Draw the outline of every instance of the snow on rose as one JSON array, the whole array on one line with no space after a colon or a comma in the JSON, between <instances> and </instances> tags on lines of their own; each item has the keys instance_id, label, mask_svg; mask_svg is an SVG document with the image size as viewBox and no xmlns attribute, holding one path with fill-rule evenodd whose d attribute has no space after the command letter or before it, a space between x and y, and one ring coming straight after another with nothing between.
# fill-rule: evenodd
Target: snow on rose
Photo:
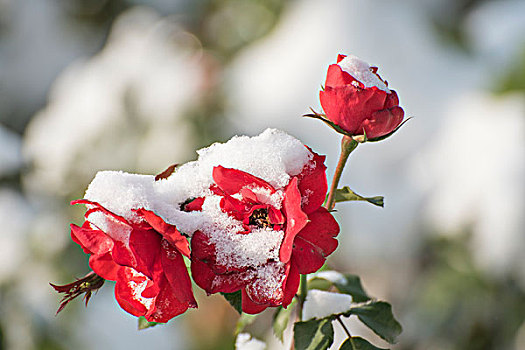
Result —
<instances>
[{"instance_id":1,"label":"snow on rose","mask_svg":"<svg viewBox=\"0 0 525 350\"><path fill-rule=\"evenodd\" d=\"M339 55L336 64L329 65L324 90L320 92L320 100L327 119L342 129L351 136L365 134L368 139L378 138L387 135L396 129L402 121L404 116L404 111L399 105L399 100L396 92L388 88L388 84L377 73L377 67L373 67L353 55Z\"/></svg>"}]
</instances>

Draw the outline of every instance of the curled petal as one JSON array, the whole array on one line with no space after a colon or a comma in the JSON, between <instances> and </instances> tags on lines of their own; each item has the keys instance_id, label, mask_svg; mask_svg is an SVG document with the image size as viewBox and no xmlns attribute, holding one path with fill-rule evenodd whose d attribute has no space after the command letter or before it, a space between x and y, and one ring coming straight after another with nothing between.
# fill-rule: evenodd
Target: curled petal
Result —
<instances>
[{"instance_id":1,"label":"curled petal","mask_svg":"<svg viewBox=\"0 0 525 350\"><path fill-rule=\"evenodd\" d=\"M285 218L280 210L275 209L273 206L268 206L268 211L269 219L272 225L281 225L285 223Z\"/></svg>"},{"instance_id":2,"label":"curled petal","mask_svg":"<svg viewBox=\"0 0 525 350\"><path fill-rule=\"evenodd\" d=\"M196 304L189 305L188 303L182 302L178 299L173 288L165 278L159 282L159 288L160 290L149 310L145 315L146 320L150 322L158 322L163 323L167 322L174 317L183 313L190 307L196 307Z\"/></svg>"},{"instance_id":3,"label":"curled petal","mask_svg":"<svg viewBox=\"0 0 525 350\"><path fill-rule=\"evenodd\" d=\"M289 267L286 280L285 279L284 296L282 306L286 308L290 304L297 292L299 287L300 281L300 275L298 270L293 261L292 262Z\"/></svg>"},{"instance_id":4,"label":"curled petal","mask_svg":"<svg viewBox=\"0 0 525 350\"><path fill-rule=\"evenodd\" d=\"M225 195L220 202L220 206L223 211L227 213L231 216L240 221L242 221L247 211L248 213L249 207L245 203L229 195Z\"/></svg>"},{"instance_id":5,"label":"curled petal","mask_svg":"<svg viewBox=\"0 0 525 350\"><path fill-rule=\"evenodd\" d=\"M389 109L382 110L372 113L371 118L363 121L361 128L365 130L368 139L372 139L378 137L388 134L394 130L402 121L404 116L404 110L400 107L396 106Z\"/></svg>"},{"instance_id":6,"label":"curled petal","mask_svg":"<svg viewBox=\"0 0 525 350\"><path fill-rule=\"evenodd\" d=\"M229 168L225 168L221 166L218 166L213 168L213 178L215 182L226 194L231 195L240 192L242 188L249 187L257 187L267 189L273 194L276 190L267 182L257 177L243 171Z\"/></svg>"},{"instance_id":7,"label":"curled petal","mask_svg":"<svg viewBox=\"0 0 525 350\"><path fill-rule=\"evenodd\" d=\"M285 197L283 203L283 208L286 219L286 225L284 237L280 249L280 258L281 262L286 263L289 261L292 251L293 242L296 236L305 226L308 220L308 216L301 210L301 196L297 184L298 180L295 176L287 186L285 190Z\"/></svg>"},{"instance_id":8,"label":"curled petal","mask_svg":"<svg viewBox=\"0 0 525 350\"><path fill-rule=\"evenodd\" d=\"M71 223L71 235L73 240L80 245L87 253L98 254L104 254L110 251L113 247L113 240L106 235L103 231L88 228L89 225L84 225L80 227Z\"/></svg>"},{"instance_id":9,"label":"curled petal","mask_svg":"<svg viewBox=\"0 0 525 350\"><path fill-rule=\"evenodd\" d=\"M145 288L148 282L148 278L128 267L123 267L118 270L115 288L115 297L120 306L127 312L137 317L145 315L152 302L152 298L145 298L141 296L142 291L140 287Z\"/></svg>"},{"instance_id":10,"label":"curled petal","mask_svg":"<svg viewBox=\"0 0 525 350\"><path fill-rule=\"evenodd\" d=\"M247 272L234 272L222 274L217 274L205 263L197 259L192 259L191 266L191 272L193 279L197 285L203 289L209 294L220 292L227 293L232 293L237 291L244 287L250 280Z\"/></svg>"},{"instance_id":11,"label":"curled petal","mask_svg":"<svg viewBox=\"0 0 525 350\"><path fill-rule=\"evenodd\" d=\"M89 259L89 265L95 273L101 277L106 280L116 281L117 277L117 273L121 265L118 265L114 262L110 253L104 253L106 254L95 255L91 255Z\"/></svg>"},{"instance_id":12,"label":"curled petal","mask_svg":"<svg viewBox=\"0 0 525 350\"><path fill-rule=\"evenodd\" d=\"M329 66L327 76L325 83L325 87L329 87L331 88L348 85L357 80L346 72L342 70L338 64L333 64Z\"/></svg>"},{"instance_id":13,"label":"curled petal","mask_svg":"<svg viewBox=\"0 0 525 350\"><path fill-rule=\"evenodd\" d=\"M307 274L312 273L316 271L321 268L324 264L326 259L320 248L305 240L298 236L297 236L294 242L293 252L292 255L292 259L299 272L302 274Z\"/></svg>"},{"instance_id":14,"label":"curled petal","mask_svg":"<svg viewBox=\"0 0 525 350\"><path fill-rule=\"evenodd\" d=\"M301 194L301 198L302 210L307 214L308 214L318 209L324 202L326 194L328 188L326 176L326 167L324 163L326 156L321 156L310 150L314 157L313 157L312 161L305 165L300 174L297 175L298 181L298 187Z\"/></svg>"},{"instance_id":15,"label":"curled petal","mask_svg":"<svg viewBox=\"0 0 525 350\"><path fill-rule=\"evenodd\" d=\"M129 225L129 223L126 219L121 216L115 214L107 209L101 205L99 203L84 199L78 199L80 200L75 200L70 203L72 205L80 204L84 204L89 206L93 206L93 208L88 211L85 216L87 217L89 212L98 211L100 211L116 220Z\"/></svg>"},{"instance_id":16,"label":"curled petal","mask_svg":"<svg viewBox=\"0 0 525 350\"><path fill-rule=\"evenodd\" d=\"M263 311L269 306L271 305L267 304L259 304L254 302L249 296L245 290L244 288L242 291L242 309L244 313L251 314L257 314Z\"/></svg>"},{"instance_id":17,"label":"curled petal","mask_svg":"<svg viewBox=\"0 0 525 350\"><path fill-rule=\"evenodd\" d=\"M135 211L139 215L144 218L149 225L156 231L160 234L173 245L184 255L188 257L190 256L189 244L187 239L178 231L176 227L165 222L161 217L157 215L153 212L145 209L139 209Z\"/></svg>"},{"instance_id":18,"label":"curled petal","mask_svg":"<svg viewBox=\"0 0 525 350\"><path fill-rule=\"evenodd\" d=\"M203 197L198 197L185 204L184 205L181 209L182 210L187 212L198 211L202 211L202 205L204 204L205 198Z\"/></svg>"},{"instance_id":19,"label":"curled petal","mask_svg":"<svg viewBox=\"0 0 525 350\"><path fill-rule=\"evenodd\" d=\"M130 248L133 253L136 262L133 267L138 271L144 274L150 278L153 278L154 269L154 265L160 250L161 237L157 232L151 229L147 230L134 229L130 236Z\"/></svg>"},{"instance_id":20,"label":"curled petal","mask_svg":"<svg viewBox=\"0 0 525 350\"><path fill-rule=\"evenodd\" d=\"M328 88L320 92L320 100L324 111L328 119L336 124L350 134L355 135L362 135L363 131L360 128L364 120L370 117L373 112L384 109L385 102L387 94L386 92L375 87L364 89L359 88L352 85L347 85L333 88Z\"/></svg>"},{"instance_id":21,"label":"curled petal","mask_svg":"<svg viewBox=\"0 0 525 350\"><path fill-rule=\"evenodd\" d=\"M319 249L325 257L331 254L337 247L338 243L335 238L338 234L340 230L339 225L330 212L323 207L321 207L316 211L308 216L310 221L298 235L302 239L310 243L314 246L319 248Z\"/></svg>"},{"instance_id":22,"label":"curled petal","mask_svg":"<svg viewBox=\"0 0 525 350\"><path fill-rule=\"evenodd\" d=\"M182 256L178 250L166 241L164 241L162 245L162 252L161 256L162 266L162 270L173 290L174 294L181 303L185 303L191 307L196 307L196 302L192 292L191 281Z\"/></svg>"}]
</instances>

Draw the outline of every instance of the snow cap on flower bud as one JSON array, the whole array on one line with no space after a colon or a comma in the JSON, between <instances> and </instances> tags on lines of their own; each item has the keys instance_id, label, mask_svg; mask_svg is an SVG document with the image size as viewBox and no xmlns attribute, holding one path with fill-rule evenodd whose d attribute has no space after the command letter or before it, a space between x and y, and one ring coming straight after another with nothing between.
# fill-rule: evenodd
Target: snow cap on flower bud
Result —
<instances>
[{"instance_id":1,"label":"snow cap on flower bud","mask_svg":"<svg viewBox=\"0 0 525 350\"><path fill-rule=\"evenodd\" d=\"M320 92L320 101L326 116L326 121L318 115L314 116L323 120L339 132L364 141L377 141L391 135L400 125L404 116L404 111L399 105L399 100L396 92L388 88L388 83L377 74L377 67L372 66L353 55L338 55L337 63L329 66L324 90Z\"/></svg>"}]
</instances>

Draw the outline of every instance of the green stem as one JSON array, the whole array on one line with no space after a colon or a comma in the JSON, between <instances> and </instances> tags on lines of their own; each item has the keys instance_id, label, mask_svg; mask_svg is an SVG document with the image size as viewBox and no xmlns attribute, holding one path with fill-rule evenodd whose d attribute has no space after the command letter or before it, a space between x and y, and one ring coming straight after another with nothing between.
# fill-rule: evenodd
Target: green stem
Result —
<instances>
[{"instance_id":1,"label":"green stem","mask_svg":"<svg viewBox=\"0 0 525 350\"><path fill-rule=\"evenodd\" d=\"M345 165L350 154L357 146L358 142L348 136L344 136L341 143L341 151L339 159L332 181L327 201L324 205L326 209L331 210L335 207L335 198L337 187L343 171Z\"/></svg>"},{"instance_id":2,"label":"green stem","mask_svg":"<svg viewBox=\"0 0 525 350\"><path fill-rule=\"evenodd\" d=\"M307 294L307 275L301 275L300 278L300 288L298 308L298 320L301 321L303 320L303 307Z\"/></svg>"}]
</instances>

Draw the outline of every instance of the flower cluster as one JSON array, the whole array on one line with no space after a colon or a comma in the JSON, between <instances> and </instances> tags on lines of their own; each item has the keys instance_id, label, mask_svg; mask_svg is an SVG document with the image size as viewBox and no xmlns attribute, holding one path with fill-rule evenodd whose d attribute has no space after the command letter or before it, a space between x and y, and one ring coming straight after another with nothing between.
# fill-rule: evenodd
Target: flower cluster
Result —
<instances>
[{"instance_id":1,"label":"flower cluster","mask_svg":"<svg viewBox=\"0 0 525 350\"><path fill-rule=\"evenodd\" d=\"M327 191L325 159L283 132L270 129L253 138L237 137L224 144L215 144L199 152L199 160L172 169L157 177L116 172L100 172L92 182L84 198L71 203L86 205L85 223L81 226L71 225L72 238L90 255L89 264L96 274L107 280L116 281L115 295L120 307L136 316L144 316L148 321L165 322L197 305L192 293L190 277L183 256L191 260L191 276L197 285L209 294L241 292L242 298L242 310L247 313L259 313L268 307L289 305L298 290L300 275L317 271L337 246L338 223L322 205ZM260 153L265 147L269 153Z\"/></svg>"},{"instance_id":2,"label":"flower cluster","mask_svg":"<svg viewBox=\"0 0 525 350\"><path fill-rule=\"evenodd\" d=\"M367 198L358 195L348 188L336 189L346 160L359 142L376 141L389 136L399 128L404 116L397 95L377 73L377 69L353 56L340 55L336 64L330 65L324 89L319 94L325 114L308 115L322 120L343 135L341 156L328 196L325 159L291 136L281 131L268 129L256 137L235 137L225 143L217 143L198 151L198 160L178 166L171 166L158 176L140 175L109 171L99 172L82 198L71 203L86 205L85 221L82 226L71 225L71 237L90 256L89 264L93 272L81 280L64 286L52 286L58 291L66 294L60 309L77 296L85 292L86 303L93 291L101 287L105 280L116 281L115 296L120 306L132 315L142 316L149 322L165 322L197 305L193 293L191 279L207 293L236 293L243 313L257 314L269 307L288 306L298 291L300 283L307 283L305 275L318 271L337 247L338 224L331 213L336 201L365 200L377 205L379 197ZM306 294L302 288L298 307L304 306Z\"/></svg>"}]
</instances>

